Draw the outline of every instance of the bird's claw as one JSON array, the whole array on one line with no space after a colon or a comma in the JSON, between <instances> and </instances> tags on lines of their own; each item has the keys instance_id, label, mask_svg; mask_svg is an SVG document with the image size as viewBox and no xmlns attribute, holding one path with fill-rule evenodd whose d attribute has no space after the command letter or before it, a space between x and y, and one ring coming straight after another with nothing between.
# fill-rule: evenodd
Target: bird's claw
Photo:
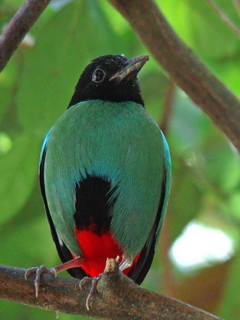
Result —
<instances>
[{"instance_id":1,"label":"bird's claw","mask_svg":"<svg viewBox=\"0 0 240 320\"><path fill-rule=\"evenodd\" d=\"M93 283L92 284L92 285L86 300L86 306L87 310L90 310L90 305L89 307L90 301L94 295L97 290L97 285L101 277L102 276L97 276L99 277L90 278L92 277L86 277L81 280L79 284L80 289L82 290L84 285L89 282Z\"/></svg>"},{"instance_id":2,"label":"bird's claw","mask_svg":"<svg viewBox=\"0 0 240 320\"><path fill-rule=\"evenodd\" d=\"M83 290L83 288L87 283L92 282L93 277L92 279L92 277L86 277L88 276L84 277L84 278L80 280L79 285L80 289Z\"/></svg>"},{"instance_id":3,"label":"bird's claw","mask_svg":"<svg viewBox=\"0 0 240 320\"><path fill-rule=\"evenodd\" d=\"M35 289L35 293L36 297L37 298L39 294L39 291L42 274L47 273L45 274L49 274L52 276L56 278L57 277L57 273L55 269L55 268L48 269L43 265L39 266L41 267L34 267L27 270L24 275L25 280L27 280L29 276L33 275L31 274L36 274L34 282Z\"/></svg>"}]
</instances>

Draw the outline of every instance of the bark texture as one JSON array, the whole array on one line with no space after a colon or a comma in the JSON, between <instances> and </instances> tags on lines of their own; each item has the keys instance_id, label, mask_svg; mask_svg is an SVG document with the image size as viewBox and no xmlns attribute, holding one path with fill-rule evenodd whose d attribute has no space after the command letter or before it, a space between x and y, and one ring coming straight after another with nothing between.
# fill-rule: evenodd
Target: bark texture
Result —
<instances>
[{"instance_id":1,"label":"bark texture","mask_svg":"<svg viewBox=\"0 0 240 320\"><path fill-rule=\"evenodd\" d=\"M48 275L43 275L38 299L35 296L34 277L30 277L27 281L23 278L26 270L13 268L4 266L0 266L0 299L4 299L50 310L104 319L123 320L184 320L188 319L195 320L220 320L220 318L174 299L158 294L142 288L120 272L114 259L109 259L107 263L105 271L98 283L97 290L90 302L90 310L86 310L86 300L91 286L91 282L87 283L81 291L79 287L79 281L74 279L54 278Z\"/></svg>"}]
</instances>

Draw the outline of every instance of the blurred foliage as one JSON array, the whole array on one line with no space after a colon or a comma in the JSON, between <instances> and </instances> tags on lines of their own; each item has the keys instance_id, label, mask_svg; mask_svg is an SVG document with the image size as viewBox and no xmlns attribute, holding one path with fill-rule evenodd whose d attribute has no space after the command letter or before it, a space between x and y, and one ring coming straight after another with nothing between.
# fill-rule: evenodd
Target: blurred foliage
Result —
<instances>
[{"instance_id":1,"label":"blurred foliage","mask_svg":"<svg viewBox=\"0 0 240 320\"><path fill-rule=\"evenodd\" d=\"M1 205L0 226L1 252L0 263L25 268L44 264L50 267L60 262L51 238L40 195L37 178L38 158L42 141L47 132L68 104L81 71L91 59L103 54L124 54L129 57L147 52L127 23L106 1L82 0L54 0L34 26L30 33L32 42L25 40L0 76L0 201ZM150 289L171 295L228 319L235 320L240 319L240 310L238 294L240 289L239 264L240 250L239 246L240 214L240 169L238 154L223 135L211 122L188 98L181 90L176 87L166 135L170 145L173 163L173 177L172 190L167 219L153 265L143 285ZM158 0L159 5L175 30L200 58L236 95L240 96L240 41L228 27L204 1L180 0ZM201 269L190 274L186 274L177 269L168 258L167 251L182 232L187 224L193 220L223 230L234 242L235 255L229 261ZM164 102L169 81L152 57L139 75L147 110L159 123L164 112ZM15 319L19 320L52 319L56 316L53 313L0 300L0 316L6 320ZM17 0L2 0L0 4L0 24L1 30L23 1ZM240 29L240 19L232 0L220 0L216 1ZM74 319L74 316L61 314L60 320Z\"/></svg>"}]
</instances>

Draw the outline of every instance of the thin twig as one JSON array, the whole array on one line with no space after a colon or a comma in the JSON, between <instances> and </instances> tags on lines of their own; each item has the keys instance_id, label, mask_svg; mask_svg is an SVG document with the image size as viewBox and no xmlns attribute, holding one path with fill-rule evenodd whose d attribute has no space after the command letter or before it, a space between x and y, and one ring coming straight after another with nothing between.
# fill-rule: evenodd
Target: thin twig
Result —
<instances>
[{"instance_id":1,"label":"thin twig","mask_svg":"<svg viewBox=\"0 0 240 320\"><path fill-rule=\"evenodd\" d=\"M240 0L232 0L233 4L234 5L236 9L238 14L240 15Z\"/></svg>"},{"instance_id":2,"label":"thin twig","mask_svg":"<svg viewBox=\"0 0 240 320\"><path fill-rule=\"evenodd\" d=\"M214 1L210 0L206 0L208 3L218 15L225 24L240 38L240 30L226 14Z\"/></svg>"},{"instance_id":3,"label":"thin twig","mask_svg":"<svg viewBox=\"0 0 240 320\"><path fill-rule=\"evenodd\" d=\"M35 22L39 17L50 1L51 0L26 0L9 23L5 28L0 38L0 72L4 68L7 63L14 52L17 48L24 37Z\"/></svg>"},{"instance_id":4,"label":"thin twig","mask_svg":"<svg viewBox=\"0 0 240 320\"><path fill-rule=\"evenodd\" d=\"M171 224L171 212L168 207L168 212L166 216L161 234L161 240L159 244L160 254L161 263L163 268L163 270L161 273L161 280L160 278L161 286L165 294L172 297L176 297L177 295L177 289L178 285L176 277L173 271L173 265L170 260L169 254L169 250L172 243L171 230L170 228Z\"/></svg>"},{"instance_id":5,"label":"thin twig","mask_svg":"<svg viewBox=\"0 0 240 320\"><path fill-rule=\"evenodd\" d=\"M75 280L60 278L53 278L47 274L43 275L38 299L35 295L33 279L24 280L24 274L26 270L0 266L0 299L4 299L42 308L48 310L52 310L79 315L107 319L130 320L134 319L143 320L174 320L178 319L205 320L219 320L221 319L206 312L174 299L163 296L142 288L137 285L127 277L120 273L117 266L112 265L108 272L103 273L97 287L97 291L94 295L90 303L90 310L86 310L86 299L92 283L87 284L81 291L79 287L79 281Z\"/></svg>"},{"instance_id":6,"label":"thin twig","mask_svg":"<svg viewBox=\"0 0 240 320\"><path fill-rule=\"evenodd\" d=\"M164 134L166 135L170 118L174 96L175 89L175 85L173 81L170 79L169 78L165 97L165 99L163 107L163 113L160 124L160 127Z\"/></svg>"},{"instance_id":7,"label":"thin twig","mask_svg":"<svg viewBox=\"0 0 240 320\"><path fill-rule=\"evenodd\" d=\"M211 119L227 136L240 152L240 102L236 96L206 68L203 64L176 34L171 27L159 9L155 1L151 0L132 1L126 0L109 0L117 9L130 23L148 49L169 75L174 82L179 85L194 102L204 110Z\"/></svg>"}]
</instances>

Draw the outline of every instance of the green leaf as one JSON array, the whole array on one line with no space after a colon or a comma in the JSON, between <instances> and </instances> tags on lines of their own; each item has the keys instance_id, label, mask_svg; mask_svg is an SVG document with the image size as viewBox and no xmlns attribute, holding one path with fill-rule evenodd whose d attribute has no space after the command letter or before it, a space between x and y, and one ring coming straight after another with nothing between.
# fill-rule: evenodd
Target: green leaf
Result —
<instances>
[{"instance_id":1,"label":"green leaf","mask_svg":"<svg viewBox=\"0 0 240 320\"><path fill-rule=\"evenodd\" d=\"M36 180L38 163L39 150L40 146L39 142L31 138L28 135L22 134L17 137L14 137L12 141L12 148L6 153L0 156L1 179L0 180L0 199L1 207L0 224L8 220L9 219L20 210L30 195Z\"/></svg>"},{"instance_id":2,"label":"green leaf","mask_svg":"<svg viewBox=\"0 0 240 320\"><path fill-rule=\"evenodd\" d=\"M14 61L10 61L7 68L4 69L0 74L0 121L1 121L10 102L14 93L13 90L16 79L16 65Z\"/></svg>"},{"instance_id":3,"label":"green leaf","mask_svg":"<svg viewBox=\"0 0 240 320\"><path fill-rule=\"evenodd\" d=\"M202 192L195 180L194 174L187 168L180 167L174 169L173 174L172 186L168 208L169 222L170 220L169 227L172 241L178 237L183 230L185 226L199 214L201 209L201 203L203 196Z\"/></svg>"},{"instance_id":4,"label":"green leaf","mask_svg":"<svg viewBox=\"0 0 240 320\"><path fill-rule=\"evenodd\" d=\"M168 83L166 77L165 77L159 72L154 71L147 69L147 72L144 73L140 80L140 84L142 89L142 95L144 99L147 111L159 122L162 112L163 112L164 96L165 95Z\"/></svg>"},{"instance_id":5,"label":"green leaf","mask_svg":"<svg viewBox=\"0 0 240 320\"><path fill-rule=\"evenodd\" d=\"M211 129L211 124L209 120L205 115L188 97L184 92L180 90L176 90L174 101L172 107L169 127L168 140L170 145L174 145L175 150L181 153L192 150L197 150L202 144L208 136Z\"/></svg>"},{"instance_id":6,"label":"green leaf","mask_svg":"<svg viewBox=\"0 0 240 320\"><path fill-rule=\"evenodd\" d=\"M240 220L240 209L239 211L240 205L240 191L238 190L235 192L231 193L230 198L227 204L228 204L226 212L228 209L228 215L229 213L235 217L239 220Z\"/></svg>"},{"instance_id":7,"label":"green leaf","mask_svg":"<svg viewBox=\"0 0 240 320\"><path fill-rule=\"evenodd\" d=\"M205 177L213 187L221 193L223 192L226 194L239 185L240 173L240 163L239 156L231 147L226 140L219 139L219 133L217 134L212 134L206 142L205 147L202 154L203 158L203 166L201 169Z\"/></svg>"},{"instance_id":8,"label":"green leaf","mask_svg":"<svg viewBox=\"0 0 240 320\"><path fill-rule=\"evenodd\" d=\"M112 32L102 19L98 20L96 18L100 13L97 11L92 12L84 2L76 1L66 6L52 17L43 28L37 30L34 34L36 41L36 45L26 56L26 61L20 88L17 95L18 111L18 115L21 123L25 130L35 134L42 138L67 106L73 93L74 87L81 73L90 59L102 54L114 51L113 41L109 41L108 35L112 35ZM105 29L104 33L101 29L104 23Z\"/></svg>"},{"instance_id":9,"label":"green leaf","mask_svg":"<svg viewBox=\"0 0 240 320\"><path fill-rule=\"evenodd\" d=\"M232 265L229 271L227 281L226 281L223 295L218 314L224 319L239 320L240 316L239 294L240 286L239 268L240 262L240 253L238 252L232 263Z\"/></svg>"},{"instance_id":10,"label":"green leaf","mask_svg":"<svg viewBox=\"0 0 240 320\"><path fill-rule=\"evenodd\" d=\"M210 67L214 70L217 77L222 81L239 97L240 97L240 83L239 79L240 69L240 49L237 53L228 59L218 59L212 60L209 64Z\"/></svg>"},{"instance_id":11,"label":"green leaf","mask_svg":"<svg viewBox=\"0 0 240 320\"><path fill-rule=\"evenodd\" d=\"M204 59L222 58L229 57L239 51L239 43L238 38L226 24L219 17L212 8L208 5L207 1L197 1L187 0L183 1L175 0L163 0L158 1L160 7L166 15L173 27L194 51ZM231 1L225 0L221 2L220 6L224 10L228 9L228 14L237 19L237 15L232 5ZM223 39L227 39L227 46L226 43Z\"/></svg>"},{"instance_id":12,"label":"green leaf","mask_svg":"<svg viewBox=\"0 0 240 320\"><path fill-rule=\"evenodd\" d=\"M239 40L237 36L221 18L217 14L206 1L178 0L159 0L159 6L175 31L180 37L196 54L223 82L239 96L240 96L240 84L239 79L240 65L239 61L240 53ZM236 25L240 29L239 16L232 2L228 0L215 0L219 6Z\"/></svg>"}]
</instances>

